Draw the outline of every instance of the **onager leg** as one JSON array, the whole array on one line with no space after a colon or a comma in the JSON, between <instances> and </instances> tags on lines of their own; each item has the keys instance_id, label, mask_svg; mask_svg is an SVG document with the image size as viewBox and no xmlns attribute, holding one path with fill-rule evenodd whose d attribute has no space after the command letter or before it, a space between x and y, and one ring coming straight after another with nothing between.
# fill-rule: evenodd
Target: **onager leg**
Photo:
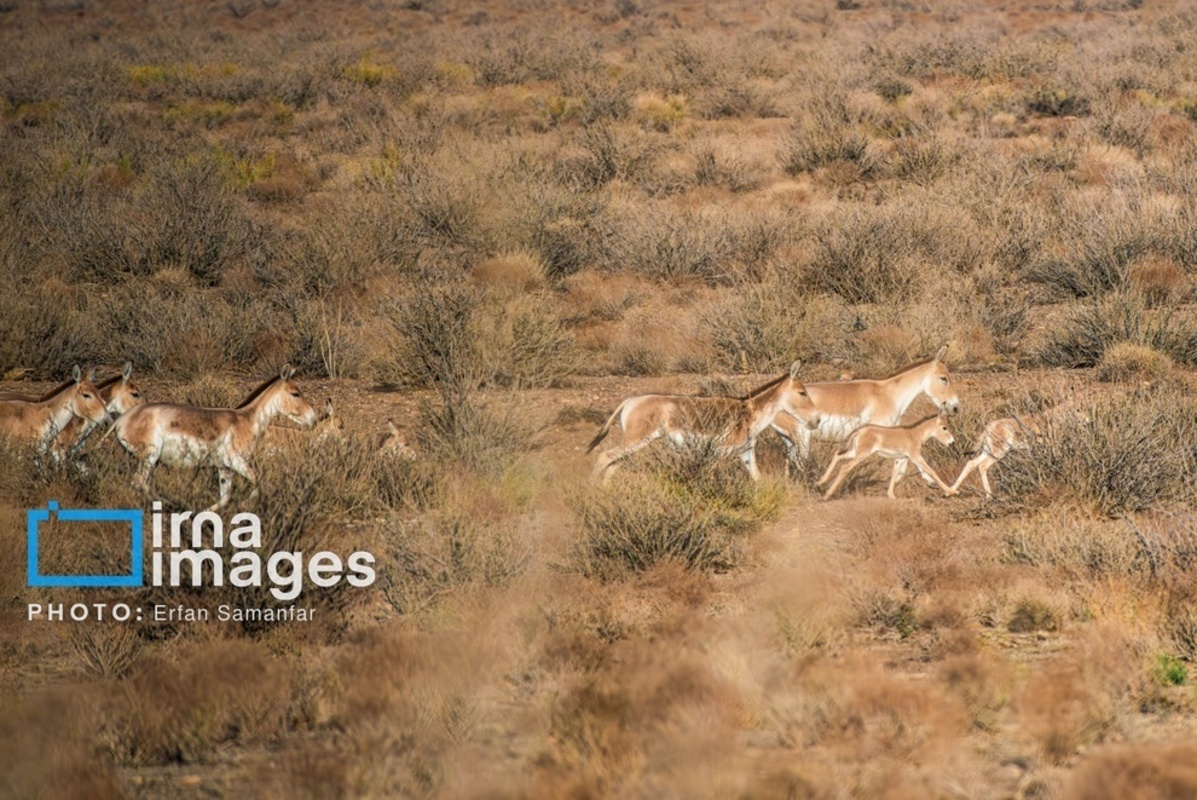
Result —
<instances>
[{"instance_id":1,"label":"onager leg","mask_svg":"<svg viewBox=\"0 0 1197 800\"><path fill-rule=\"evenodd\" d=\"M991 498L993 494L989 481L988 476L989 471L998 460L989 455L986 460L979 465L979 472L982 485L985 492L986 496Z\"/></svg>"},{"instance_id":2,"label":"onager leg","mask_svg":"<svg viewBox=\"0 0 1197 800\"><path fill-rule=\"evenodd\" d=\"M841 468L838 475L833 483L824 496L824 500L829 499L838 488L846 477L856 466L869 457L873 453L867 453L851 459L848 463Z\"/></svg>"},{"instance_id":3,"label":"onager leg","mask_svg":"<svg viewBox=\"0 0 1197 800\"><path fill-rule=\"evenodd\" d=\"M991 458L988 453L982 451L975 456L966 463L955 481L950 488L957 491L968 475Z\"/></svg>"},{"instance_id":4,"label":"onager leg","mask_svg":"<svg viewBox=\"0 0 1197 800\"><path fill-rule=\"evenodd\" d=\"M887 492L887 496L892 499L896 499L894 491L896 484L905 477L909 460L905 458L899 458L895 462Z\"/></svg>"},{"instance_id":5,"label":"onager leg","mask_svg":"<svg viewBox=\"0 0 1197 800\"><path fill-rule=\"evenodd\" d=\"M856 449L854 444L850 444L849 446L833 455L831 462L822 477L818 480L816 485L822 486L830 479L833 472L838 464L845 460L855 457L856 453Z\"/></svg>"},{"instance_id":6,"label":"onager leg","mask_svg":"<svg viewBox=\"0 0 1197 800\"><path fill-rule=\"evenodd\" d=\"M910 459L919 470L925 477L929 476L940 489L947 495L953 495L957 492L945 483L925 460L920 453L912 453Z\"/></svg>"},{"instance_id":7,"label":"onager leg","mask_svg":"<svg viewBox=\"0 0 1197 800\"><path fill-rule=\"evenodd\" d=\"M642 449L662 435L658 432L642 439L630 445L626 445L602 452L598 455L592 475L592 481L601 478L605 481L609 479L610 473L616 463L628 457Z\"/></svg>"}]
</instances>

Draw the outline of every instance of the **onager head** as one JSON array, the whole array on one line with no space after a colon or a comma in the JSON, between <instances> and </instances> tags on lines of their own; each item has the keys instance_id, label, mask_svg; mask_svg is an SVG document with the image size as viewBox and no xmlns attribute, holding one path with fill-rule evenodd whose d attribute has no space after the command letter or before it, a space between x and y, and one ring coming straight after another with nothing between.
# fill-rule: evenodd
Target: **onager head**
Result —
<instances>
[{"instance_id":1,"label":"onager head","mask_svg":"<svg viewBox=\"0 0 1197 800\"><path fill-rule=\"evenodd\" d=\"M133 366L131 362L125 362L120 378L107 389L108 396L106 406L109 413L114 417L118 417L135 407L145 403L140 388L131 381Z\"/></svg>"},{"instance_id":2,"label":"onager head","mask_svg":"<svg viewBox=\"0 0 1197 800\"><path fill-rule=\"evenodd\" d=\"M801 360L796 360L790 367L788 375L784 379L781 388L782 410L786 412L803 423L809 429L813 430L819 427L821 415L809 396L805 386L797 377L802 364Z\"/></svg>"},{"instance_id":3,"label":"onager head","mask_svg":"<svg viewBox=\"0 0 1197 800\"><path fill-rule=\"evenodd\" d=\"M942 360L948 345L943 343L937 351L930 366L930 370L925 380L924 390L942 412L954 414L959 411L959 399L951 381L948 367Z\"/></svg>"},{"instance_id":4,"label":"onager head","mask_svg":"<svg viewBox=\"0 0 1197 800\"><path fill-rule=\"evenodd\" d=\"M69 404L73 415L89 422L98 424L106 420L108 412L100 393L93 384L94 376L94 368L85 377L77 364L73 371L74 386L67 390L71 393Z\"/></svg>"},{"instance_id":5,"label":"onager head","mask_svg":"<svg viewBox=\"0 0 1197 800\"><path fill-rule=\"evenodd\" d=\"M299 387L292 379L296 371L290 365L286 365L280 373L279 380L269 388L271 395L266 402L274 404L275 411L293 422L306 428L311 428L316 425L318 419L316 410L302 397Z\"/></svg>"},{"instance_id":6,"label":"onager head","mask_svg":"<svg viewBox=\"0 0 1197 800\"><path fill-rule=\"evenodd\" d=\"M954 441L954 436L947 423L945 414L942 412L934 418L934 426L931 433L931 437L935 438L945 446L950 446Z\"/></svg>"}]
</instances>

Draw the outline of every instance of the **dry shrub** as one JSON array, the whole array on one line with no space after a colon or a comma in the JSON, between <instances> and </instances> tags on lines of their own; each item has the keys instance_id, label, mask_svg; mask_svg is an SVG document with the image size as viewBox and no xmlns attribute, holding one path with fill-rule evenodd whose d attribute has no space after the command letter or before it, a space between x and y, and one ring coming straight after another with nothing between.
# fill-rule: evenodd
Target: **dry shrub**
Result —
<instances>
[{"instance_id":1,"label":"dry shrub","mask_svg":"<svg viewBox=\"0 0 1197 800\"><path fill-rule=\"evenodd\" d=\"M920 257L934 256L939 243L928 239L929 231L910 214L899 210L855 207L838 217L821 221L811 233L809 262L802 274L802 283L807 289L833 294L850 303L893 304L909 299L920 287L924 275L915 262Z\"/></svg>"},{"instance_id":2,"label":"dry shrub","mask_svg":"<svg viewBox=\"0 0 1197 800\"><path fill-rule=\"evenodd\" d=\"M0 719L0 740L7 754L4 767L0 771L0 794L9 797L73 798L82 797L109 800L125 796L110 764L96 758L95 731L105 724L98 713L101 706L100 698L93 693L77 688L55 687L12 694L5 701L5 712Z\"/></svg>"},{"instance_id":3,"label":"dry shrub","mask_svg":"<svg viewBox=\"0 0 1197 800\"><path fill-rule=\"evenodd\" d=\"M266 654L264 646L243 640L181 646L172 659L159 656L143 657L130 677L120 684L120 693L112 700L106 737L117 762L130 765L203 762L211 758L219 746L232 742L248 745L269 743L284 733L291 687L286 669Z\"/></svg>"},{"instance_id":4,"label":"dry shrub","mask_svg":"<svg viewBox=\"0 0 1197 800\"><path fill-rule=\"evenodd\" d=\"M1088 754L1084 762L1072 773L1062 789L1061 797L1067 800L1096 800L1109 797L1118 797L1127 800L1166 800L1197 795L1197 747L1190 743L1169 743L1163 744L1114 746L1100 748Z\"/></svg>"},{"instance_id":5,"label":"dry shrub","mask_svg":"<svg viewBox=\"0 0 1197 800\"><path fill-rule=\"evenodd\" d=\"M546 268L538 255L524 251L516 251L497 256L482 262L475 267L473 273L474 280L482 285L514 292L533 290L543 287L546 276Z\"/></svg>"},{"instance_id":6,"label":"dry shrub","mask_svg":"<svg viewBox=\"0 0 1197 800\"><path fill-rule=\"evenodd\" d=\"M769 373L782 370L796 358L824 360L843 356L843 333L852 323L851 312L839 299L812 297L801 291L791 276L778 271L759 282L744 282L738 284L704 312L704 325L710 330L717 364L724 369Z\"/></svg>"},{"instance_id":7,"label":"dry shrub","mask_svg":"<svg viewBox=\"0 0 1197 800\"><path fill-rule=\"evenodd\" d=\"M1192 470L1197 434L1193 424L1195 410L1191 399L1165 387L1140 391L1126 401L1096 404L1088 421L1072 420L1051 427L1028 451L1012 451L1003 461L1001 471L994 473L1001 487L1017 501L1028 502L1038 493L1041 500L1055 492L1080 499L1104 514L1115 516L1130 511L1137 511L1174 500L1186 501L1192 497L1192 488L1186 476Z\"/></svg>"},{"instance_id":8,"label":"dry shrub","mask_svg":"<svg viewBox=\"0 0 1197 800\"><path fill-rule=\"evenodd\" d=\"M425 519L397 523L389 533L387 561L392 565L381 578L382 594L398 613L408 615L423 613L453 594L464 594L487 587L500 588L508 585L526 569L529 559L528 546L515 526L508 521L487 520L467 507L434 513Z\"/></svg>"},{"instance_id":9,"label":"dry shrub","mask_svg":"<svg viewBox=\"0 0 1197 800\"><path fill-rule=\"evenodd\" d=\"M1176 262L1170 259L1149 256L1134 263L1129 269L1129 282L1145 299L1149 307L1165 306L1171 301L1176 300L1188 281L1185 274Z\"/></svg>"},{"instance_id":10,"label":"dry shrub","mask_svg":"<svg viewBox=\"0 0 1197 800\"><path fill-rule=\"evenodd\" d=\"M606 575L629 569L637 572L664 562L676 561L691 569L724 571L739 565L747 555L748 537L779 510L782 487L775 485L754 486L735 459L720 456L712 445L697 444L681 449L639 454L639 470L602 488L579 494L572 501L585 535L577 554L578 567L586 574Z\"/></svg>"},{"instance_id":11,"label":"dry shrub","mask_svg":"<svg viewBox=\"0 0 1197 800\"><path fill-rule=\"evenodd\" d=\"M1107 348L1103 354L1098 369L1098 379L1105 381L1123 381L1133 379L1152 381L1165 377L1174 370L1174 364L1168 356L1147 346L1128 342L1119 342Z\"/></svg>"},{"instance_id":12,"label":"dry shrub","mask_svg":"<svg viewBox=\"0 0 1197 800\"><path fill-rule=\"evenodd\" d=\"M1028 633L1041 631L1054 632L1059 630L1061 626L1060 612L1048 603L1040 599L1028 596L1016 600L1006 627L1011 633Z\"/></svg>"},{"instance_id":13,"label":"dry shrub","mask_svg":"<svg viewBox=\"0 0 1197 800\"><path fill-rule=\"evenodd\" d=\"M1086 367L1099 365L1107 349L1122 342L1148 347L1184 364L1197 364L1197 328L1191 319L1174 306L1161 309L1149 309L1141 295L1133 292L1118 292L1105 299L1088 302L1070 311L1067 320L1053 330L1038 355L1045 364L1064 367Z\"/></svg>"},{"instance_id":14,"label":"dry shrub","mask_svg":"<svg viewBox=\"0 0 1197 800\"><path fill-rule=\"evenodd\" d=\"M1004 534L1002 542L1003 558L1011 563L1022 564L1056 571L1065 579L1073 581L1143 576L1148 572L1150 566L1131 529L1121 521L1090 519L1082 516L1049 514L1034 516L1025 521L1014 522Z\"/></svg>"},{"instance_id":15,"label":"dry shrub","mask_svg":"<svg viewBox=\"0 0 1197 800\"><path fill-rule=\"evenodd\" d=\"M828 112L823 119L795 128L783 144L779 156L783 170L788 174L794 176L813 172L824 166L849 165L856 179L866 179L874 173L878 165L870 150L868 138L842 113Z\"/></svg>"},{"instance_id":16,"label":"dry shrub","mask_svg":"<svg viewBox=\"0 0 1197 800\"><path fill-rule=\"evenodd\" d=\"M577 359L573 338L547 298L536 296L507 296L459 284L425 286L391 309L392 324L402 340L403 348L390 362L401 384L438 389L447 404L464 404L470 395L487 384L523 388L544 387L565 380L576 369Z\"/></svg>"}]
</instances>

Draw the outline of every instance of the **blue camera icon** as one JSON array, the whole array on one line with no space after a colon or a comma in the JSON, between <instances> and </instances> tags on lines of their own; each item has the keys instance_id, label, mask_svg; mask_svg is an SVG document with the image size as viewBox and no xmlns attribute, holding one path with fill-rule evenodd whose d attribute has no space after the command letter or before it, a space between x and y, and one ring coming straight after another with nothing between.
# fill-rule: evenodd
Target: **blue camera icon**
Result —
<instances>
[{"instance_id":1,"label":"blue camera icon","mask_svg":"<svg viewBox=\"0 0 1197 800\"><path fill-rule=\"evenodd\" d=\"M29 509L27 513L27 548L28 556L27 575L29 587L138 587L143 585L143 515L140 509L59 509L58 501L49 501L46 508ZM44 575L40 573L38 557L40 524L53 519L63 522L83 522L128 523L130 532L131 573L126 575Z\"/></svg>"}]
</instances>

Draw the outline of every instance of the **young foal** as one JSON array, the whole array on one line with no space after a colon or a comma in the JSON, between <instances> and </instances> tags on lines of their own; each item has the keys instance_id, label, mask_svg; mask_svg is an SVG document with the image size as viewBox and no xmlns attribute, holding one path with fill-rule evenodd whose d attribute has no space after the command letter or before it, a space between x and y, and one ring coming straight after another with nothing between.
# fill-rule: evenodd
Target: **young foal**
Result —
<instances>
[{"instance_id":1,"label":"young foal","mask_svg":"<svg viewBox=\"0 0 1197 800\"><path fill-rule=\"evenodd\" d=\"M819 415L812 404L805 388L797 376L801 363L796 361L787 374L766 384L744 398L665 395L645 395L628 398L619 405L589 445L587 452L591 452L603 441L618 418L624 437L623 445L599 455L593 473L594 478L603 477L614 464L664 436L678 445L695 440L711 441L723 452L738 452L753 480L759 479L754 450L755 438L771 424L779 413L786 412L810 427L819 425Z\"/></svg>"},{"instance_id":2,"label":"young foal","mask_svg":"<svg viewBox=\"0 0 1197 800\"><path fill-rule=\"evenodd\" d=\"M292 381L294 370L288 365L275 377L258 386L237 409L218 409L170 404L150 404L137 407L122 416L113 428L123 447L142 461L137 480L143 491L149 494L152 472L159 461L173 467L212 466L218 471L220 496L218 502L206 510L215 511L229 503L234 473L256 484L256 475L249 461L258 442L274 417L281 415L309 429L316 424L317 414Z\"/></svg>"},{"instance_id":3,"label":"young foal","mask_svg":"<svg viewBox=\"0 0 1197 800\"><path fill-rule=\"evenodd\" d=\"M73 371L72 380L62 385L41 400L0 400L0 437L36 443L38 455L44 455L64 429L75 419L83 420L83 424L97 425L107 419L107 410L99 392L93 384L94 370L85 377L77 364Z\"/></svg>"},{"instance_id":4,"label":"young foal","mask_svg":"<svg viewBox=\"0 0 1197 800\"><path fill-rule=\"evenodd\" d=\"M852 434L843 448L836 453L817 485L823 486L839 466L840 472L824 496L824 500L829 499L852 469L873 454L896 460L887 493L887 497L894 498L894 486L905 476L908 462L913 462L922 477L932 486L937 485L947 494L956 494L955 490L945 484L921 455L922 444L934 437L946 446L953 442L954 438L944 418L941 414L929 417L913 425L897 427L870 425L863 426Z\"/></svg>"},{"instance_id":5,"label":"young foal","mask_svg":"<svg viewBox=\"0 0 1197 800\"><path fill-rule=\"evenodd\" d=\"M978 471L983 490L988 498L993 496L992 488L988 479L988 472L1011 451L1030 449L1034 440L1044 434L1047 429L1066 421L1088 423L1089 415L1082 410L1074 396L1044 411L993 420L986 425L975 449L975 454L965 465L951 488L957 491L971 471Z\"/></svg>"}]
</instances>

